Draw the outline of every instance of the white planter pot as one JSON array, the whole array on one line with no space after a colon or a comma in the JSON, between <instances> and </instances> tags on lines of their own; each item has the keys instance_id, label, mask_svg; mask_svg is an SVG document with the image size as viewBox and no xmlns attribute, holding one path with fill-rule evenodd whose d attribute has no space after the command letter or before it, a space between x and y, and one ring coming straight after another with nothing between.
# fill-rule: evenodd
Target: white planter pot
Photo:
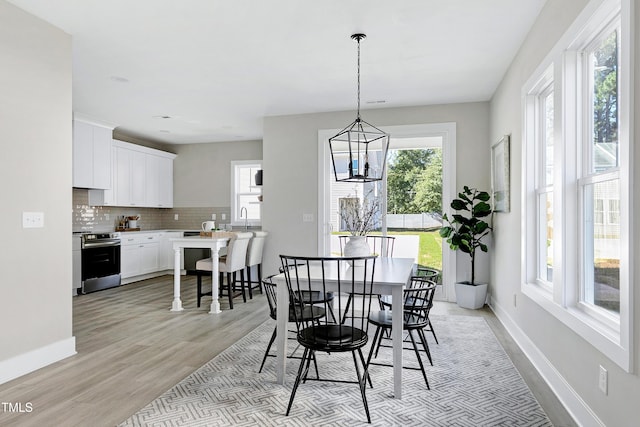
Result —
<instances>
[{"instance_id":1,"label":"white planter pot","mask_svg":"<svg viewBox=\"0 0 640 427\"><path fill-rule=\"evenodd\" d=\"M467 283L455 283L456 302L461 308L478 309L484 306L486 299L488 284L481 284L471 285Z\"/></svg>"}]
</instances>

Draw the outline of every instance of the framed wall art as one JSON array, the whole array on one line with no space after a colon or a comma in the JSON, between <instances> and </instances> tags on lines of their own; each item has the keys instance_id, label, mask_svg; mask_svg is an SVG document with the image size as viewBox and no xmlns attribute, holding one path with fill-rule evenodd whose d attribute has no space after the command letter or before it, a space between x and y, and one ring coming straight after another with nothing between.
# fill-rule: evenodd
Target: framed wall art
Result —
<instances>
[{"instance_id":1,"label":"framed wall art","mask_svg":"<svg viewBox=\"0 0 640 427\"><path fill-rule=\"evenodd\" d=\"M509 135L504 135L491 149L492 190L493 208L495 212L510 212L510 139Z\"/></svg>"}]
</instances>

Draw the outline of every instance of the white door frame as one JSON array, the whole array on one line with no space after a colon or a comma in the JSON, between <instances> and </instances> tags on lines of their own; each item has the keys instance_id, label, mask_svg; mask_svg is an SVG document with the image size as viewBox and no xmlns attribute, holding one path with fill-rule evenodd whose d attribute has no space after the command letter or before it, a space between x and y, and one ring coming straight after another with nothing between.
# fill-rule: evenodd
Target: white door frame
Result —
<instances>
[{"instance_id":1,"label":"white door frame","mask_svg":"<svg viewBox=\"0 0 640 427\"><path fill-rule=\"evenodd\" d=\"M380 129L397 138L408 137L441 136L443 140L443 183L442 187L443 195L442 205L444 213L449 213L450 202L457 197L456 186L456 122L451 122L441 123L389 126L381 126ZM330 239L331 229L328 199L330 189L329 182L331 171L331 157L329 148L328 139L341 129L320 129L318 133L318 211L317 215L318 221L318 244L317 253L321 256L327 255L330 247ZM455 301L453 286L456 276L456 253L443 245L443 276L444 298L449 301Z\"/></svg>"}]
</instances>

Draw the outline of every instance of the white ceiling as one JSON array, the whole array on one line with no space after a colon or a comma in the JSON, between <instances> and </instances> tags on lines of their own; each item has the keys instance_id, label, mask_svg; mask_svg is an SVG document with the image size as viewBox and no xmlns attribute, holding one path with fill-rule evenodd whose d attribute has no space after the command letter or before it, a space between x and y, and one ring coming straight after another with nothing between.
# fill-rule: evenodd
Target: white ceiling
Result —
<instances>
[{"instance_id":1,"label":"white ceiling","mask_svg":"<svg viewBox=\"0 0 640 427\"><path fill-rule=\"evenodd\" d=\"M262 118L267 116L349 110L356 110L356 43L349 36L360 31L368 35L361 43L361 100L364 120L366 109L489 100L546 0L130 0L7 0L17 6L57 26L73 36L73 108L76 113L116 125L122 133L166 143L191 143L262 139Z\"/></svg>"}]
</instances>

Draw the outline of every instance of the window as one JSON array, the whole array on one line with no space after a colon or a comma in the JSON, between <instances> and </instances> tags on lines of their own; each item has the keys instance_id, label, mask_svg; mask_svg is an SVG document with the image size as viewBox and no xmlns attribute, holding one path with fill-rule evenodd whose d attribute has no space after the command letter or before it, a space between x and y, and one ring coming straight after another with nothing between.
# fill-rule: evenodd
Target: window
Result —
<instances>
[{"instance_id":1,"label":"window","mask_svg":"<svg viewBox=\"0 0 640 427\"><path fill-rule=\"evenodd\" d=\"M231 223L234 225L246 225L257 226L261 224L261 210L262 188L260 185L256 185L255 177L259 170L262 170L262 162L258 160L252 161L235 161L231 162Z\"/></svg>"},{"instance_id":2,"label":"window","mask_svg":"<svg viewBox=\"0 0 640 427\"><path fill-rule=\"evenodd\" d=\"M631 278L629 236L631 212L630 171L631 146L629 123L632 68L630 64L630 0L605 0L597 2L598 7L588 7L564 36L523 88L524 121L522 166L525 185L523 220L524 227L523 292L591 343L626 370L630 370L632 355L630 324L630 288Z\"/></svg>"},{"instance_id":3,"label":"window","mask_svg":"<svg viewBox=\"0 0 640 427\"><path fill-rule=\"evenodd\" d=\"M580 216L583 241L581 263L581 303L586 305L588 310L595 310L594 314L600 316L619 316L620 308L620 238L619 229L614 230L605 223L605 199L619 201L620 188L618 120L618 81L619 21L615 20L612 24L591 41L580 54L581 66L584 70L584 84L581 89L584 100L581 118L586 124L579 142L578 152L584 159L579 174L578 182L582 213Z\"/></svg>"},{"instance_id":4,"label":"window","mask_svg":"<svg viewBox=\"0 0 640 427\"><path fill-rule=\"evenodd\" d=\"M538 279L544 286L551 287L553 274L553 211L554 141L554 95L552 82L547 78L544 83L548 83L541 93L534 98L537 105L538 126L538 135L536 139L536 144L539 152L537 161L540 166L537 171L537 177L538 229L539 238L537 243L539 256L538 261Z\"/></svg>"}]
</instances>

